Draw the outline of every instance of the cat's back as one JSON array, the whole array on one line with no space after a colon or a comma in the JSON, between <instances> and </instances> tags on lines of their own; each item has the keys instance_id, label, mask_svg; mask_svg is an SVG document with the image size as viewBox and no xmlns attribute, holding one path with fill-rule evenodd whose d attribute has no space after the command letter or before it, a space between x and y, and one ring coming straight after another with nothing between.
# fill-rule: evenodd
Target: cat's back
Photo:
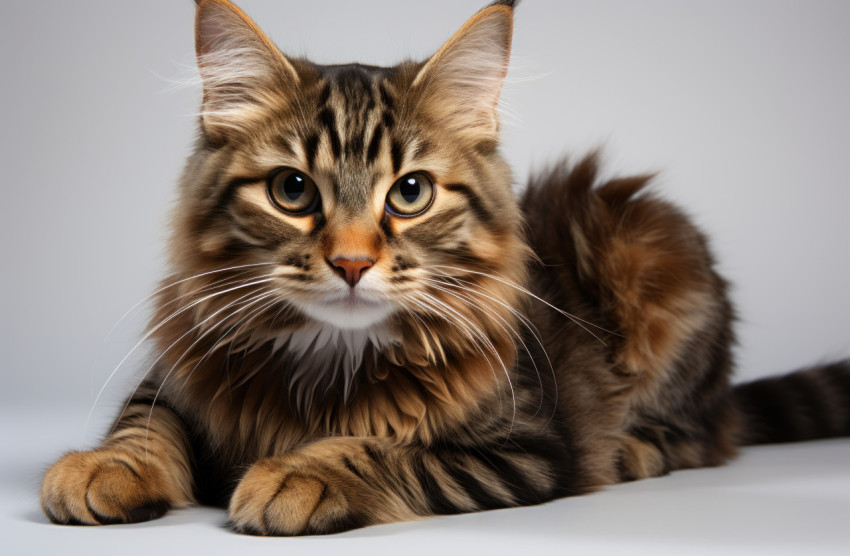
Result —
<instances>
[{"instance_id":1,"label":"cat's back","mask_svg":"<svg viewBox=\"0 0 850 556\"><path fill-rule=\"evenodd\" d=\"M601 484L626 477L653 475L672 468L721 463L734 452L735 417L728 401L733 315L724 280L714 270L714 260L704 236L679 209L647 191L652 175L621 178L599 183L598 156L594 153L573 165L563 162L533 178L522 199L528 240L538 260L532 264L531 290L563 313L541 303L532 303L531 315L557 375L561 412L578 437L587 439L580 451L591 469L598 469ZM637 460L631 470L618 468L618 461ZM700 451L688 448L699 443Z\"/></svg>"}]
</instances>

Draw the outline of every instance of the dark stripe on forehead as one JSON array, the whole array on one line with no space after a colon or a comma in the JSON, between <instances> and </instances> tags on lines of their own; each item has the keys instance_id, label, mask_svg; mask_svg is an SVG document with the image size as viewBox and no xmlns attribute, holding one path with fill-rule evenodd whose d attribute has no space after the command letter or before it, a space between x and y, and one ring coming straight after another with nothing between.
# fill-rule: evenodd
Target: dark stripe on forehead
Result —
<instances>
[{"instance_id":1,"label":"dark stripe on forehead","mask_svg":"<svg viewBox=\"0 0 850 556\"><path fill-rule=\"evenodd\" d=\"M394 138L391 141L391 155L393 168L393 172L397 174L399 173L403 163L404 155L404 151L401 142Z\"/></svg>"},{"instance_id":2,"label":"dark stripe on forehead","mask_svg":"<svg viewBox=\"0 0 850 556\"><path fill-rule=\"evenodd\" d=\"M378 154L383 136L383 129L382 125L378 124L373 132L367 151L366 158L367 163L371 163L374 162Z\"/></svg>"},{"instance_id":3,"label":"dark stripe on forehead","mask_svg":"<svg viewBox=\"0 0 850 556\"><path fill-rule=\"evenodd\" d=\"M488 224L493 221L493 214L485 207L482 199L472 188L465 184L456 183L444 186L447 190L460 193L465 196L468 204L473 214L483 223Z\"/></svg>"},{"instance_id":4,"label":"dark stripe on forehead","mask_svg":"<svg viewBox=\"0 0 850 556\"><path fill-rule=\"evenodd\" d=\"M319 138L318 134L313 133L304 140L304 150L309 172L313 170L317 153Z\"/></svg>"},{"instance_id":5,"label":"dark stripe on forehead","mask_svg":"<svg viewBox=\"0 0 850 556\"><path fill-rule=\"evenodd\" d=\"M382 115L382 121L385 127L389 129L393 128L395 124L395 120L393 115L389 110L385 110Z\"/></svg>"},{"instance_id":6,"label":"dark stripe on forehead","mask_svg":"<svg viewBox=\"0 0 850 556\"><path fill-rule=\"evenodd\" d=\"M475 144L474 148L477 153L483 156L491 156L495 154L498 146L498 142L494 140L490 139L482 140Z\"/></svg>"},{"instance_id":7,"label":"dark stripe on forehead","mask_svg":"<svg viewBox=\"0 0 850 556\"><path fill-rule=\"evenodd\" d=\"M387 85L385 81L381 81L379 84L379 91L382 103L386 109L386 110L390 111L394 109L395 102L388 89Z\"/></svg>"},{"instance_id":8,"label":"dark stripe on forehead","mask_svg":"<svg viewBox=\"0 0 850 556\"><path fill-rule=\"evenodd\" d=\"M364 140L362 130L352 130L352 131L346 140L345 150L347 155L352 158L363 155L364 147Z\"/></svg>"},{"instance_id":9,"label":"dark stripe on forehead","mask_svg":"<svg viewBox=\"0 0 850 556\"><path fill-rule=\"evenodd\" d=\"M326 130L330 141L332 150L334 157L339 158L341 151L341 141L337 130L335 114L330 109L325 108L318 115L319 122Z\"/></svg>"},{"instance_id":10,"label":"dark stripe on forehead","mask_svg":"<svg viewBox=\"0 0 850 556\"><path fill-rule=\"evenodd\" d=\"M372 83L373 77L365 67L357 65L349 65L338 70L335 76L335 81L345 101L356 104L366 100L366 97L372 95Z\"/></svg>"},{"instance_id":11,"label":"dark stripe on forehead","mask_svg":"<svg viewBox=\"0 0 850 556\"><path fill-rule=\"evenodd\" d=\"M330 83L325 82L319 96L318 104L321 109L327 106L330 97L331 91Z\"/></svg>"}]
</instances>

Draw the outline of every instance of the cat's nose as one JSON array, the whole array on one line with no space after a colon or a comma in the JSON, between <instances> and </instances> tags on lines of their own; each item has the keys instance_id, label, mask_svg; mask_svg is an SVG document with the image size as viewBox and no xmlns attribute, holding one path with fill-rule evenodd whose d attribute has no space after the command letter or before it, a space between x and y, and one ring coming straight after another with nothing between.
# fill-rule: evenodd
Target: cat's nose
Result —
<instances>
[{"instance_id":1,"label":"cat's nose","mask_svg":"<svg viewBox=\"0 0 850 556\"><path fill-rule=\"evenodd\" d=\"M375 264L375 260L367 257L350 258L342 257L337 257L328 261L332 268L353 288L360 280L365 272Z\"/></svg>"}]
</instances>

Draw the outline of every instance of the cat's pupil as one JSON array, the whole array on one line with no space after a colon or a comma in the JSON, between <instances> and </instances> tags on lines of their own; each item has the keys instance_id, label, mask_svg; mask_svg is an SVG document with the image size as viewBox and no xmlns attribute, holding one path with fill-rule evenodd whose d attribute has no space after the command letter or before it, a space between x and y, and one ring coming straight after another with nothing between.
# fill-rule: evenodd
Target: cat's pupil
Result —
<instances>
[{"instance_id":1,"label":"cat's pupil","mask_svg":"<svg viewBox=\"0 0 850 556\"><path fill-rule=\"evenodd\" d=\"M414 203L419 198L421 191L421 187L417 179L412 177L405 180L400 184L399 191L403 198L409 203Z\"/></svg>"},{"instance_id":2,"label":"cat's pupil","mask_svg":"<svg viewBox=\"0 0 850 556\"><path fill-rule=\"evenodd\" d=\"M286 179L284 185L284 192L288 199L295 201L301 197L305 190L305 186L304 179L300 176L296 174L293 174Z\"/></svg>"}]
</instances>

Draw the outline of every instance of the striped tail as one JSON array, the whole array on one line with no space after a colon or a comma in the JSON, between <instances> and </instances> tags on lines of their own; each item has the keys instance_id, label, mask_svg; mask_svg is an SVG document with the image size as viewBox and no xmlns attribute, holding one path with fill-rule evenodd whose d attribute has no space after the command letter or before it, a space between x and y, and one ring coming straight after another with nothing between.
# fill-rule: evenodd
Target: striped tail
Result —
<instances>
[{"instance_id":1,"label":"striped tail","mask_svg":"<svg viewBox=\"0 0 850 556\"><path fill-rule=\"evenodd\" d=\"M805 369L782 376L761 379L734 387L734 396L743 420L742 445L790 442L845 436L850 436L850 359L828 365Z\"/></svg>"}]
</instances>

